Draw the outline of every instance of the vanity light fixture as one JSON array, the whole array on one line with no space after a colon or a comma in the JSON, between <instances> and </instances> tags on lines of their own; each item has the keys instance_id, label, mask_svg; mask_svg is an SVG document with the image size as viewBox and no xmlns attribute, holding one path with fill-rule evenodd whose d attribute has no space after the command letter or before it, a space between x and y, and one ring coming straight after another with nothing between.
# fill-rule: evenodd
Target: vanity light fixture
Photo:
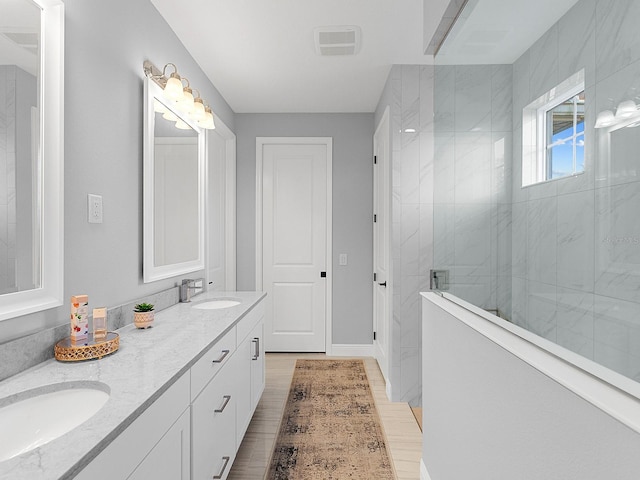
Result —
<instances>
[{"instance_id":1,"label":"vanity light fixture","mask_svg":"<svg viewBox=\"0 0 640 480\"><path fill-rule=\"evenodd\" d=\"M161 72L154 64L147 60L143 64L143 68L145 75L159 85L167 99L175 103L175 108L183 112L194 122L200 127L204 129L215 129L213 112L209 106L205 107L205 103L197 89L192 89L188 78L179 76L177 67L172 63L167 63ZM175 127L184 129L183 124L188 127L187 123L183 122L179 126L178 116L159 102L155 102L154 109L156 112L163 113L163 118L168 120L177 122ZM172 67L175 71L167 77L165 74L168 67ZM184 79L186 82L186 87L183 83ZM197 92L195 96L193 92Z\"/></svg>"}]
</instances>

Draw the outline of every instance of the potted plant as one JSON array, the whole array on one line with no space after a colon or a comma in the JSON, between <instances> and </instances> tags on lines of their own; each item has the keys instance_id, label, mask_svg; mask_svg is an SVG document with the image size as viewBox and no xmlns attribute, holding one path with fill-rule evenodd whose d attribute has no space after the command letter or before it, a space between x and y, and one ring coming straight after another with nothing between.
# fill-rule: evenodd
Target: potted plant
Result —
<instances>
[{"instance_id":1,"label":"potted plant","mask_svg":"<svg viewBox=\"0 0 640 480\"><path fill-rule=\"evenodd\" d=\"M137 328L144 329L152 326L154 319L154 305L147 303L141 303L134 306L134 323Z\"/></svg>"}]
</instances>

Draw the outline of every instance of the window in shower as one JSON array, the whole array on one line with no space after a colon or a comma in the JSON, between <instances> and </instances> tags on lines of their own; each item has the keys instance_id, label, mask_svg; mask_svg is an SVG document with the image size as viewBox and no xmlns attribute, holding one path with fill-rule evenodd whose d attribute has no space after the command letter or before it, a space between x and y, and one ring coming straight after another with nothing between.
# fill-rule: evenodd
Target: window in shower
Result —
<instances>
[{"instance_id":1,"label":"window in shower","mask_svg":"<svg viewBox=\"0 0 640 480\"><path fill-rule=\"evenodd\" d=\"M585 96L583 90L550 108L541 111L543 128L545 136L545 147L544 151L545 159L545 180L550 180L576 174L584 171L584 124Z\"/></svg>"},{"instance_id":2,"label":"window in shower","mask_svg":"<svg viewBox=\"0 0 640 480\"><path fill-rule=\"evenodd\" d=\"M523 109L523 132L522 187L582 173L585 169L584 153L585 137L585 100L584 71L582 70L540 97Z\"/></svg>"}]
</instances>

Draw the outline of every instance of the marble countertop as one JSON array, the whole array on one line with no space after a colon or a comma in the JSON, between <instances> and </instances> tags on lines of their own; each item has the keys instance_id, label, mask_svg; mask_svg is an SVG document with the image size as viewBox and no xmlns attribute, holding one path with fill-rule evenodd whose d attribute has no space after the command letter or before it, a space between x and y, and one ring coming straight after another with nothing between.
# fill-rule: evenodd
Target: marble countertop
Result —
<instances>
[{"instance_id":1,"label":"marble countertop","mask_svg":"<svg viewBox=\"0 0 640 480\"><path fill-rule=\"evenodd\" d=\"M181 303L156 313L154 327L142 331L129 324L119 330L120 346L117 352L103 359L76 363L63 363L52 359L35 366L0 383L0 399L20 392L65 382L99 382L107 385L110 390L110 398L100 411L84 423L59 438L31 451L0 463L0 480L36 479L47 480L72 478L180 377L225 333L266 295L262 292L211 292L192 297L192 303ZM240 305L220 310L191 309L193 304L206 299L231 298L240 301Z\"/></svg>"}]
</instances>

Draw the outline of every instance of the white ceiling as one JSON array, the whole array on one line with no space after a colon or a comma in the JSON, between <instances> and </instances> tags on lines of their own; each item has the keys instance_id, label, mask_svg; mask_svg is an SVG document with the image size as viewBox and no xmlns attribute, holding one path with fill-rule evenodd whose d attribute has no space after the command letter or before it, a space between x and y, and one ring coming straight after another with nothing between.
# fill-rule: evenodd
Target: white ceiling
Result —
<instances>
[{"instance_id":1,"label":"white ceiling","mask_svg":"<svg viewBox=\"0 0 640 480\"><path fill-rule=\"evenodd\" d=\"M423 55L423 0L180 0L151 0L235 112L370 112L374 111L392 64L418 64L433 63L431 57ZM356 25L362 28L362 48L356 56L319 56L315 52L313 31L317 26ZM435 11L443 12L449 0L433 0Z\"/></svg>"},{"instance_id":2,"label":"white ceiling","mask_svg":"<svg viewBox=\"0 0 640 480\"><path fill-rule=\"evenodd\" d=\"M325 112L372 112L378 104L391 64L431 64L434 58L422 54L425 37L430 40L450 0L181 0L151 0L155 6L236 113ZM440 61L454 63L511 63L551 26L576 0L470 0L463 22L458 22L448 39ZM317 26L356 25L362 29L362 48L356 56L320 56L315 53L313 32ZM423 1L429 10L423 13Z\"/></svg>"},{"instance_id":3,"label":"white ceiling","mask_svg":"<svg viewBox=\"0 0 640 480\"><path fill-rule=\"evenodd\" d=\"M0 65L16 65L26 71L33 75L37 75L38 67L38 57L35 49L25 49L5 35L25 34L34 38L36 42L40 27L40 9L33 2L22 0L3 0L0 3Z\"/></svg>"}]
</instances>

